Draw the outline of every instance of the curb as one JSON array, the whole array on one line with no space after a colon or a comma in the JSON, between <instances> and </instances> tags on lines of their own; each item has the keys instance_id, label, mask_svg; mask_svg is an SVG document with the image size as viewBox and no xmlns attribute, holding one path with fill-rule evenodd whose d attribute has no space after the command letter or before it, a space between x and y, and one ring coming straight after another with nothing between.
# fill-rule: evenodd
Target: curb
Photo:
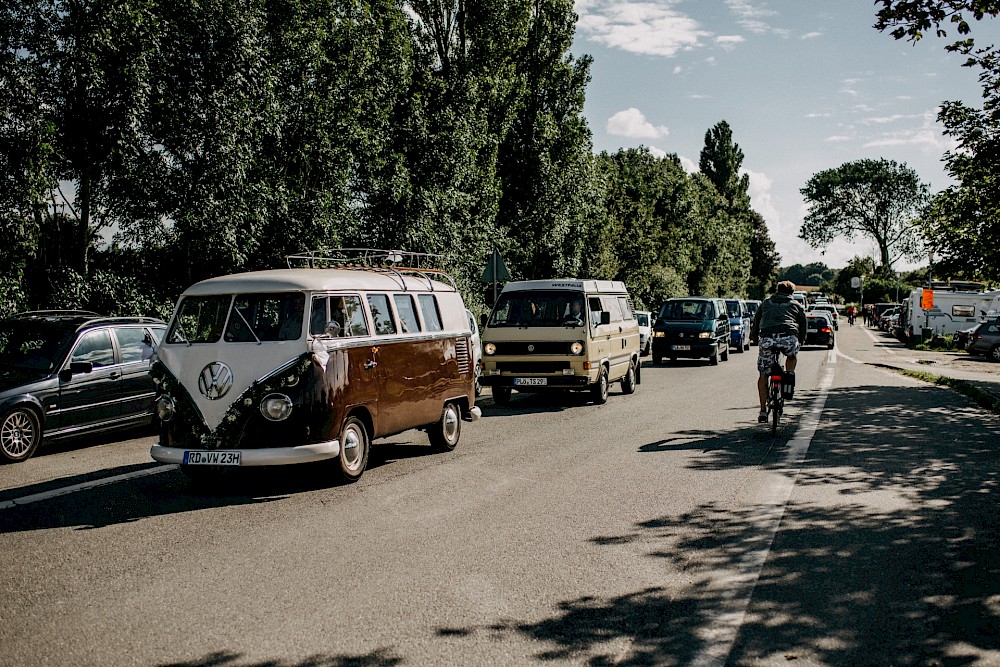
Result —
<instances>
[{"instance_id":1,"label":"curb","mask_svg":"<svg viewBox=\"0 0 1000 667\"><path fill-rule=\"evenodd\" d=\"M915 379L939 386L944 386L970 398L979 406L994 414L1000 415L1000 384L981 381L959 379L945 375L940 375L920 370L915 370L895 365L876 362L868 362L868 365L894 371Z\"/></svg>"}]
</instances>

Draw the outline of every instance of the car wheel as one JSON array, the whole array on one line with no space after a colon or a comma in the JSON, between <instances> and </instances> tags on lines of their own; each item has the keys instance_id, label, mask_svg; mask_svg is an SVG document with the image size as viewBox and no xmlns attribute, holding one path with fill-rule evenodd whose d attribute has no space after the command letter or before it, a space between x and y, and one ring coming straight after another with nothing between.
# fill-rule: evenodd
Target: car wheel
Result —
<instances>
[{"instance_id":1,"label":"car wheel","mask_svg":"<svg viewBox=\"0 0 1000 667\"><path fill-rule=\"evenodd\" d=\"M453 402L447 402L444 407L440 419L428 428L428 434L431 445L436 451L450 451L454 449L459 441L461 433L461 415L458 406Z\"/></svg>"},{"instance_id":2,"label":"car wheel","mask_svg":"<svg viewBox=\"0 0 1000 667\"><path fill-rule=\"evenodd\" d=\"M834 349L835 345L835 343L834 339L831 338L827 346L827 349Z\"/></svg>"},{"instance_id":3,"label":"car wheel","mask_svg":"<svg viewBox=\"0 0 1000 667\"><path fill-rule=\"evenodd\" d=\"M735 349L736 353L741 353L745 352L744 344L742 340L740 340L736 348Z\"/></svg>"},{"instance_id":4,"label":"car wheel","mask_svg":"<svg viewBox=\"0 0 1000 667\"><path fill-rule=\"evenodd\" d=\"M511 400L512 389L508 387L493 387L492 393L493 393L494 404L501 406L508 406Z\"/></svg>"},{"instance_id":5,"label":"car wheel","mask_svg":"<svg viewBox=\"0 0 1000 667\"><path fill-rule=\"evenodd\" d=\"M722 351L719 354L721 361L728 361L729 357L729 349L728 344L725 344Z\"/></svg>"},{"instance_id":6,"label":"car wheel","mask_svg":"<svg viewBox=\"0 0 1000 667\"><path fill-rule=\"evenodd\" d=\"M663 358L659 356L654 355L653 360L654 365L658 365L662 364Z\"/></svg>"},{"instance_id":7,"label":"car wheel","mask_svg":"<svg viewBox=\"0 0 1000 667\"><path fill-rule=\"evenodd\" d=\"M637 379L635 364L630 364L629 368L625 376L621 379L620 384L622 390L624 394L633 394L636 389Z\"/></svg>"},{"instance_id":8,"label":"car wheel","mask_svg":"<svg viewBox=\"0 0 1000 667\"><path fill-rule=\"evenodd\" d=\"M989 356L990 360L996 362L1000 362L1000 345L994 345L989 351Z\"/></svg>"},{"instance_id":9,"label":"car wheel","mask_svg":"<svg viewBox=\"0 0 1000 667\"><path fill-rule=\"evenodd\" d=\"M15 407L4 414L0 427L0 456L4 462L12 463L26 460L35 452L41 442L42 436L39 418L32 409L25 407Z\"/></svg>"},{"instance_id":10,"label":"car wheel","mask_svg":"<svg viewBox=\"0 0 1000 667\"><path fill-rule=\"evenodd\" d=\"M366 427L362 421L356 416L350 416L343 424L340 437L340 454L336 460L338 477L344 482L351 483L359 480L366 468L369 455L370 443Z\"/></svg>"},{"instance_id":11,"label":"car wheel","mask_svg":"<svg viewBox=\"0 0 1000 667\"><path fill-rule=\"evenodd\" d=\"M605 404L608 399L609 382L608 377L608 372L606 367L602 367L597 382L593 385L591 389L593 400L596 404Z\"/></svg>"},{"instance_id":12,"label":"car wheel","mask_svg":"<svg viewBox=\"0 0 1000 667\"><path fill-rule=\"evenodd\" d=\"M719 354L717 351L716 353L711 355L709 358L709 364L714 366L719 364Z\"/></svg>"}]
</instances>

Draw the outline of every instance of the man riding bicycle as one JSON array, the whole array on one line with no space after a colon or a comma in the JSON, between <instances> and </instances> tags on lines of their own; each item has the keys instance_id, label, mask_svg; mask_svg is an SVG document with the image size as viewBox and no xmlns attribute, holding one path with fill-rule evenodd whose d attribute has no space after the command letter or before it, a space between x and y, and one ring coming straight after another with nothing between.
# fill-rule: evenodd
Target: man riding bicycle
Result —
<instances>
[{"instance_id":1,"label":"man riding bicycle","mask_svg":"<svg viewBox=\"0 0 1000 667\"><path fill-rule=\"evenodd\" d=\"M795 285L789 281L778 282L775 294L763 301L756 311L751 330L751 339L759 341L759 355L757 364L759 375L757 383L760 406L758 422L766 422L768 418L766 403L767 399L767 377L773 364L778 363L782 352L786 357L786 371L793 372L797 364L797 353L805 341L807 330L807 320L804 308L792 296L795 290Z\"/></svg>"}]
</instances>

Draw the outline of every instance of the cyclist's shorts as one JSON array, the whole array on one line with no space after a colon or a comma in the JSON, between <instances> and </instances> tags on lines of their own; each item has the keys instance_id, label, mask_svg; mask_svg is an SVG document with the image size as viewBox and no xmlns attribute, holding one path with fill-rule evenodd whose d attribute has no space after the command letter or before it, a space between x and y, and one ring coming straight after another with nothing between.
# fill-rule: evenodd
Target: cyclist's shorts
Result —
<instances>
[{"instance_id":1,"label":"cyclist's shorts","mask_svg":"<svg viewBox=\"0 0 1000 667\"><path fill-rule=\"evenodd\" d=\"M764 375L769 373L772 365L779 362L779 353L783 353L788 357L795 357L800 349L799 338L795 335L787 335L776 337L761 337L759 343L759 353L757 365L760 374Z\"/></svg>"}]
</instances>

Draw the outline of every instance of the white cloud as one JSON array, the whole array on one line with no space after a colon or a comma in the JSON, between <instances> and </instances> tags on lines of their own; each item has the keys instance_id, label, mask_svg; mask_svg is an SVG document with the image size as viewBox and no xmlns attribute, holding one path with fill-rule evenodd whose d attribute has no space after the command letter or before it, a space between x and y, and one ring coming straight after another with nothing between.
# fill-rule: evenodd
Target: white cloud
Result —
<instances>
[{"instance_id":1,"label":"white cloud","mask_svg":"<svg viewBox=\"0 0 1000 667\"><path fill-rule=\"evenodd\" d=\"M737 21L739 25L750 32L760 34L770 31L770 26L763 19L770 16L774 16L778 13L769 9L766 3L754 4L749 0L726 0L726 4L732 13L737 17Z\"/></svg>"},{"instance_id":2,"label":"white cloud","mask_svg":"<svg viewBox=\"0 0 1000 667\"><path fill-rule=\"evenodd\" d=\"M711 56L707 58L706 57L705 62L706 64L715 66L714 65L716 64L716 60L715 57Z\"/></svg>"},{"instance_id":3,"label":"white cloud","mask_svg":"<svg viewBox=\"0 0 1000 667\"><path fill-rule=\"evenodd\" d=\"M772 199L773 180L764 173L742 168L739 173L749 175L749 186L748 191L753 209L759 213L773 225L780 228L780 215Z\"/></svg>"},{"instance_id":4,"label":"white cloud","mask_svg":"<svg viewBox=\"0 0 1000 667\"><path fill-rule=\"evenodd\" d=\"M844 135L834 135L827 137L824 141L832 143L844 142L851 141L852 137Z\"/></svg>"},{"instance_id":5,"label":"white cloud","mask_svg":"<svg viewBox=\"0 0 1000 667\"><path fill-rule=\"evenodd\" d=\"M687 51L702 46L701 40L710 37L712 33L702 30L698 22L673 8L672 4L654 1L638 2L627 0L577 0L575 10L579 17L576 29L589 40L614 48L637 54L672 57L681 51Z\"/></svg>"},{"instance_id":6,"label":"white cloud","mask_svg":"<svg viewBox=\"0 0 1000 667\"><path fill-rule=\"evenodd\" d=\"M864 118L861 122L867 125L881 125L893 123L903 120L916 118L920 118L922 116L910 114L906 115L902 114L896 114L889 116Z\"/></svg>"},{"instance_id":7,"label":"white cloud","mask_svg":"<svg viewBox=\"0 0 1000 667\"><path fill-rule=\"evenodd\" d=\"M679 65L673 68L672 72L676 75L676 74L680 74L683 70L683 68Z\"/></svg>"},{"instance_id":8,"label":"white cloud","mask_svg":"<svg viewBox=\"0 0 1000 667\"><path fill-rule=\"evenodd\" d=\"M830 112L814 112L806 114L806 118L825 118L832 117L833 114Z\"/></svg>"},{"instance_id":9,"label":"white cloud","mask_svg":"<svg viewBox=\"0 0 1000 667\"><path fill-rule=\"evenodd\" d=\"M821 32L817 32L810 32L803 34L798 38L802 40L814 39L822 36L824 34Z\"/></svg>"},{"instance_id":10,"label":"white cloud","mask_svg":"<svg viewBox=\"0 0 1000 667\"><path fill-rule=\"evenodd\" d=\"M642 112L633 107L616 113L607 121L606 131L610 135L631 138L662 138L668 135L670 130L665 126L655 126L646 119Z\"/></svg>"},{"instance_id":11,"label":"white cloud","mask_svg":"<svg viewBox=\"0 0 1000 667\"><path fill-rule=\"evenodd\" d=\"M679 159L683 168L687 173L691 174L696 173L700 170L698 164L689 158L685 156L680 156Z\"/></svg>"},{"instance_id":12,"label":"white cloud","mask_svg":"<svg viewBox=\"0 0 1000 667\"><path fill-rule=\"evenodd\" d=\"M725 50L730 51L734 49L736 45L745 41L744 37L737 35L725 35L723 36L717 36L714 41L718 45Z\"/></svg>"},{"instance_id":13,"label":"white cloud","mask_svg":"<svg viewBox=\"0 0 1000 667\"><path fill-rule=\"evenodd\" d=\"M663 158L668 154L663 150L655 146L651 145L648 148L650 154L659 159Z\"/></svg>"},{"instance_id":14,"label":"white cloud","mask_svg":"<svg viewBox=\"0 0 1000 667\"><path fill-rule=\"evenodd\" d=\"M709 96L707 95L696 93L692 93L687 96L688 99L696 100L709 99Z\"/></svg>"},{"instance_id":15,"label":"white cloud","mask_svg":"<svg viewBox=\"0 0 1000 667\"><path fill-rule=\"evenodd\" d=\"M890 132L885 132L864 144L864 148L874 148L912 146L939 153L957 148L957 142L944 136L940 126L936 123L936 112L928 112L920 116L900 116L900 118L921 118L921 124L917 127L906 128Z\"/></svg>"}]
</instances>

